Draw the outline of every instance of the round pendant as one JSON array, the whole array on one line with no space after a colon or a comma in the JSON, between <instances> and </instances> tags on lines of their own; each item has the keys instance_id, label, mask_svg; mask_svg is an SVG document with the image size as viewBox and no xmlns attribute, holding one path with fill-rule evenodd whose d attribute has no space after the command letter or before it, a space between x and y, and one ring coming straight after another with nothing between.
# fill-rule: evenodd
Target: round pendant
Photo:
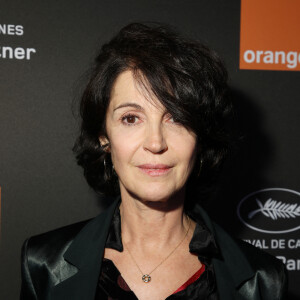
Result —
<instances>
[{"instance_id":1,"label":"round pendant","mask_svg":"<svg viewBox=\"0 0 300 300\"><path fill-rule=\"evenodd\" d=\"M145 283L149 283L151 280L151 276L147 274L146 274L142 276L142 279Z\"/></svg>"}]
</instances>

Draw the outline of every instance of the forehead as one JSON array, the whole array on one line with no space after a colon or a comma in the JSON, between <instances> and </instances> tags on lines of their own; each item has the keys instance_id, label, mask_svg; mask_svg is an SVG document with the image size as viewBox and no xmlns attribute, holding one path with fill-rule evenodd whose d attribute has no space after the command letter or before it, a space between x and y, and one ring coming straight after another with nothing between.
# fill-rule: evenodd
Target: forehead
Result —
<instances>
[{"instance_id":1,"label":"forehead","mask_svg":"<svg viewBox=\"0 0 300 300\"><path fill-rule=\"evenodd\" d=\"M157 98L152 91L150 85L146 81L145 77L142 77L143 81L137 80L131 70L128 70L121 73L116 79L114 83L111 91L110 102L109 106L113 109L122 104L128 102L132 103L136 103L145 108L153 110L160 110L165 111L165 108L161 102Z\"/></svg>"}]
</instances>

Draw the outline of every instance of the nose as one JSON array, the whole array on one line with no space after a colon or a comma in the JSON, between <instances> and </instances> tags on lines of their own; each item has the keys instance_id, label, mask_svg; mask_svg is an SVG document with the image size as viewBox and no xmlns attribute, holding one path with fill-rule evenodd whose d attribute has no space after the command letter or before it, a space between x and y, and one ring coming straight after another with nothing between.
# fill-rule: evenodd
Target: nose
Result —
<instances>
[{"instance_id":1,"label":"nose","mask_svg":"<svg viewBox=\"0 0 300 300\"><path fill-rule=\"evenodd\" d=\"M163 129L161 125L153 125L149 126L148 126L146 134L145 132L144 145L144 149L153 153L160 154L158 153L163 153L168 149Z\"/></svg>"}]
</instances>

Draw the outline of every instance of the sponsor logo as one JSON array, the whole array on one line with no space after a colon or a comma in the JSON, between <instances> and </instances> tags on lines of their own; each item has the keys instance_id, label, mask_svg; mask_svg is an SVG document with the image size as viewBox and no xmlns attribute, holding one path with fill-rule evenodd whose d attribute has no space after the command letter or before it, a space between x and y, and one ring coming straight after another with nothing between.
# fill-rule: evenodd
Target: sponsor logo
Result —
<instances>
[{"instance_id":1,"label":"sponsor logo","mask_svg":"<svg viewBox=\"0 0 300 300\"><path fill-rule=\"evenodd\" d=\"M293 190L281 188L270 188L264 189L249 194L242 199L238 205L237 212L238 217L244 225L256 231L267 233L276 234L291 232L300 229L299 223L300 215L300 193Z\"/></svg>"},{"instance_id":2,"label":"sponsor logo","mask_svg":"<svg viewBox=\"0 0 300 300\"><path fill-rule=\"evenodd\" d=\"M1 45L0 46L0 59L5 59L14 60L12 59L21 60L31 60L33 55L38 51L35 48L13 47L6 45L5 46ZM7 35L8 36L14 36L18 39L24 35L25 31L24 26L20 25L8 24L0 24L0 37ZM18 41L19 45L20 41Z\"/></svg>"},{"instance_id":3,"label":"sponsor logo","mask_svg":"<svg viewBox=\"0 0 300 300\"><path fill-rule=\"evenodd\" d=\"M300 6L300 0L294 0L284 1L280 0L241 0L241 7L240 42L240 69L273 70L300 71L300 42L299 38L300 22L299 14Z\"/></svg>"}]
</instances>

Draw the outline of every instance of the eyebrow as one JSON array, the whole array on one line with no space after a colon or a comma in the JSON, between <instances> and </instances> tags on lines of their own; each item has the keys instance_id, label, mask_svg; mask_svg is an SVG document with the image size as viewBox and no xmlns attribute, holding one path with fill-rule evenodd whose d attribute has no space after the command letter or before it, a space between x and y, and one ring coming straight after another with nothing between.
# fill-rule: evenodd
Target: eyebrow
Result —
<instances>
[{"instance_id":1,"label":"eyebrow","mask_svg":"<svg viewBox=\"0 0 300 300\"><path fill-rule=\"evenodd\" d=\"M130 102L128 103L124 103L115 108L113 111L117 111L115 110L126 107L132 107L142 111L144 110L141 106L135 103L130 103Z\"/></svg>"}]
</instances>

